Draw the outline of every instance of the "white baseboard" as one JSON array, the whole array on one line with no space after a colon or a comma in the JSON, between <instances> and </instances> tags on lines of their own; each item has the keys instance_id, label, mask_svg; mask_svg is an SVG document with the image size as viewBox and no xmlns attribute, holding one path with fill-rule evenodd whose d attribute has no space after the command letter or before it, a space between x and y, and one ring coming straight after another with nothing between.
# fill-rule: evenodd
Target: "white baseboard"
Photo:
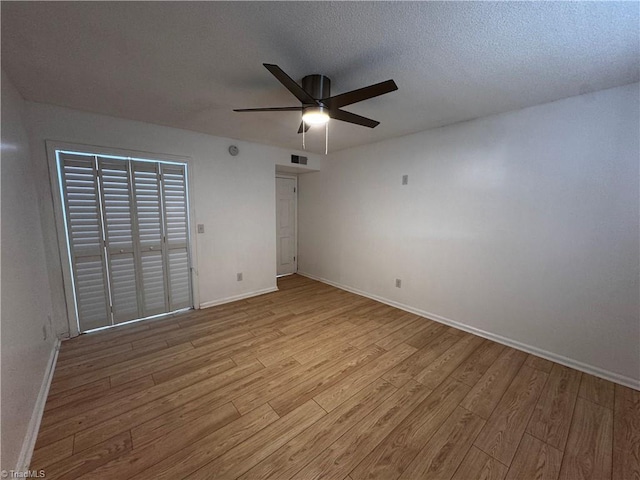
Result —
<instances>
[{"instance_id":1,"label":"white baseboard","mask_svg":"<svg viewBox=\"0 0 640 480\"><path fill-rule=\"evenodd\" d=\"M275 287L271 287L264 289L224 298L212 301L201 303L199 307L201 309L215 306L256 296L274 292L278 290L277 286Z\"/></svg>"},{"instance_id":2,"label":"white baseboard","mask_svg":"<svg viewBox=\"0 0 640 480\"><path fill-rule=\"evenodd\" d=\"M28 470L31 461L46 402L53 376L60 348L61 340L57 338L53 345L49 360L46 367L41 386L27 429L15 470L21 472Z\"/></svg>"},{"instance_id":3,"label":"white baseboard","mask_svg":"<svg viewBox=\"0 0 640 480\"><path fill-rule=\"evenodd\" d=\"M496 342L546 359L589 374L623 385L636 390L640 390L640 380L635 379L602 369L549 351L489 332L419 309L345 285L307 273L298 271L299 275L351 292L429 319L473 334Z\"/></svg>"}]
</instances>

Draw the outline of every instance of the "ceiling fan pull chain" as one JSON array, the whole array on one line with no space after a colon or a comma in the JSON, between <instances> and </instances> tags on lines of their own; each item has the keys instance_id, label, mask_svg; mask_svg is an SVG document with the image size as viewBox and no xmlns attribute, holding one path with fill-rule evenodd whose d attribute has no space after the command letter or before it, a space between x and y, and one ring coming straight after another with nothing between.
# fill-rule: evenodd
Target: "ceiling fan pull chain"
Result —
<instances>
[{"instance_id":1,"label":"ceiling fan pull chain","mask_svg":"<svg viewBox=\"0 0 640 480\"><path fill-rule=\"evenodd\" d=\"M305 141L305 137L306 125L303 118L302 123L302 142L303 150L306 150Z\"/></svg>"},{"instance_id":2,"label":"ceiling fan pull chain","mask_svg":"<svg viewBox=\"0 0 640 480\"><path fill-rule=\"evenodd\" d=\"M329 154L328 153L328 128L329 122L328 122L326 123L325 124L325 155Z\"/></svg>"}]
</instances>

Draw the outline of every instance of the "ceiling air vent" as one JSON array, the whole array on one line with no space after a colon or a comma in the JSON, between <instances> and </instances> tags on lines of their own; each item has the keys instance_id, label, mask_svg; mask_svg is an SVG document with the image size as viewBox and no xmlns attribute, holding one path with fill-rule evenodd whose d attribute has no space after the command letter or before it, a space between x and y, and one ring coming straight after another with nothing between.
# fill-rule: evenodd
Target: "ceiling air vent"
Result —
<instances>
[{"instance_id":1,"label":"ceiling air vent","mask_svg":"<svg viewBox=\"0 0 640 480\"><path fill-rule=\"evenodd\" d=\"M305 156L293 155L292 153L291 158L291 163L296 164L307 165L307 157Z\"/></svg>"}]
</instances>

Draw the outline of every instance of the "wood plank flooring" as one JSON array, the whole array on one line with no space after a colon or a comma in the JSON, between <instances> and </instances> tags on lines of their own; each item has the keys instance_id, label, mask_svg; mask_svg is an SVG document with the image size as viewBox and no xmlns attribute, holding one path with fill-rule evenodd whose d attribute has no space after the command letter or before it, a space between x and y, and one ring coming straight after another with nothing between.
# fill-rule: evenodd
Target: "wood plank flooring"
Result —
<instances>
[{"instance_id":1,"label":"wood plank flooring","mask_svg":"<svg viewBox=\"0 0 640 480\"><path fill-rule=\"evenodd\" d=\"M30 468L44 471L50 479L293 479L379 480L414 479L492 480L565 479L617 480L640 479L640 396L639 392L311 280L295 275L278 280L279 292L155 321L141 322L63 342Z\"/></svg>"}]
</instances>

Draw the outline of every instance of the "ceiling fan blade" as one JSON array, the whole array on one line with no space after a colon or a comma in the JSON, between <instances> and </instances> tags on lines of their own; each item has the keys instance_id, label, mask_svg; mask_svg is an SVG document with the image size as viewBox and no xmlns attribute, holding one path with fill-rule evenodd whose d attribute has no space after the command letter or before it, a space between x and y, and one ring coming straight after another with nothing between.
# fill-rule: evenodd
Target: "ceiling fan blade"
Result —
<instances>
[{"instance_id":1,"label":"ceiling fan blade","mask_svg":"<svg viewBox=\"0 0 640 480\"><path fill-rule=\"evenodd\" d=\"M249 112L272 111L301 111L303 107L269 107L267 108L261 108L239 109L234 109L235 112Z\"/></svg>"},{"instance_id":2,"label":"ceiling fan blade","mask_svg":"<svg viewBox=\"0 0 640 480\"><path fill-rule=\"evenodd\" d=\"M391 92L399 89L393 80L387 80L387 81L372 85L331 97L327 99L322 99L322 102L328 105L330 109L335 109L355 103Z\"/></svg>"},{"instance_id":3,"label":"ceiling fan blade","mask_svg":"<svg viewBox=\"0 0 640 480\"><path fill-rule=\"evenodd\" d=\"M303 125L305 134L310 129L310 125L306 124L305 122L301 122L298 130L298 134L302 133L303 129Z\"/></svg>"},{"instance_id":4,"label":"ceiling fan blade","mask_svg":"<svg viewBox=\"0 0 640 480\"><path fill-rule=\"evenodd\" d=\"M352 113L336 109L329 111L329 116L334 119L371 128L375 128L380 122Z\"/></svg>"},{"instance_id":5,"label":"ceiling fan blade","mask_svg":"<svg viewBox=\"0 0 640 480\"><path fill-rule=\"evenodd\" d=\"M264 63L264 65L280 82L299 100L304 104L309 104L314 105L318 102L307 92L284 72L281 68L276 65Z\"/></svg>"}]
</instances>

